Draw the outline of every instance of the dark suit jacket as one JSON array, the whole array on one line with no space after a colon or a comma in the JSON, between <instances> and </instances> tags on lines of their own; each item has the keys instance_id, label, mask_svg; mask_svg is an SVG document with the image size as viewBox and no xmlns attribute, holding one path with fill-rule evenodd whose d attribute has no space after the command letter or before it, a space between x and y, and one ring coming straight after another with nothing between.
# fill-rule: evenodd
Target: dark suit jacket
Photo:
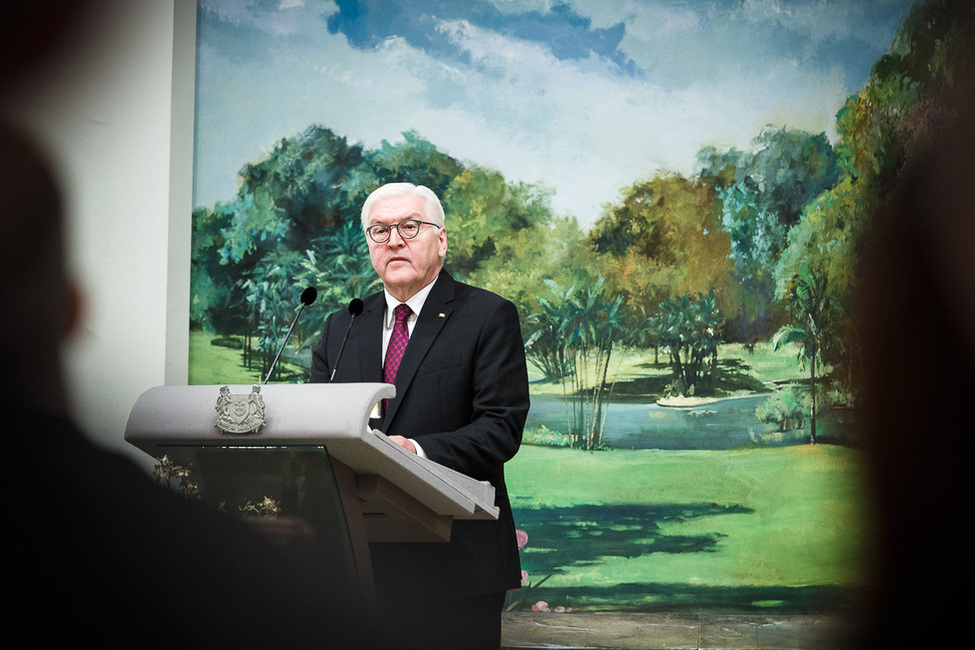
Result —
<instances>
[{"instance_id":1,"label":"dark suit jacket","mask_svg":"<svg viewBox=\"0 0 975 650\"><path fill-rule=\"evenodd\" d=\"M396 378L396 392L377 428L388 434L416 439L431 460L495 486L499 521L456 521L449 544L372 544L371 551L379 598L409 598L454 599L507 590L520 586L520 567L511 511L502 466L518 451L529 406L526 360L515 305L494 294L455 281L446 271L442 271L421 310ZM354 321L333 382L382 382L382 324L386 302L381 292L364 299L364 310ZM351 317L346 309L328 316L320 343L313 354L312 382L327 382Z\"/></svg>"}]
</instances>

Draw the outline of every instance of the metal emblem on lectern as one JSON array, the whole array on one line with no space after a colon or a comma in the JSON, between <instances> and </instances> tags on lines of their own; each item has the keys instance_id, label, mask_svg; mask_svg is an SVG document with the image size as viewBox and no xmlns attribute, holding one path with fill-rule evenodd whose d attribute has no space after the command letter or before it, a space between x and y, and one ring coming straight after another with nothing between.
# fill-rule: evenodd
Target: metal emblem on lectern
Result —
<instances>
[{"instance_id":1,"label":"metal emblem on lectern","mask_svg":"<svg viewBox=\"0 0 975 650\"><path fill-rule=\"evenodd\" d=\"M228 386L221 387L215 408L218 414L216 426L224 432L233 434L250 433L255 433L265 424L265 405L260 392L260 386L254 385L250 394L232 394Z\"/></svg>"}]
</instances>

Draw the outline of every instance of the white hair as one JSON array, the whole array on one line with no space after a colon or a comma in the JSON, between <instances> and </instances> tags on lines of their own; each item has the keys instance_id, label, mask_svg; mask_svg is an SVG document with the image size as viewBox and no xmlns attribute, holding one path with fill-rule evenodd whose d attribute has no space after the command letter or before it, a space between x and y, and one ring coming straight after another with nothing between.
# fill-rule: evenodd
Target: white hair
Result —
<instances>
[{"instance_id":1,"label":"white hair","mask_svg":"<svg viewBox=\"0 0 975 650\"><path fill-rule=\"evenodd\" d=\"M380 201L395 196L420 196L424 201L424 217L431 222L437 224L440 228L445 228L445 213L441 202L435 193L425 186L402 182L386 184L374 190L366 199L361 210L361 222L364 229L368 226L368 217L373 206Z\"/></svg>"}]
</instances>

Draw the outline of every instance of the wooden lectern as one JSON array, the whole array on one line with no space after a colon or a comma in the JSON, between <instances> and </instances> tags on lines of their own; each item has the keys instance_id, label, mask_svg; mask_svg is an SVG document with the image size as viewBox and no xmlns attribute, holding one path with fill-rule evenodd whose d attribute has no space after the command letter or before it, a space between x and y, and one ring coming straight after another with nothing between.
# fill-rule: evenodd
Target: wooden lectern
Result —
<instances>
[{"instance_id":1,"label":"wooden lectern","mask_svg":"<svg viewBox=\"0 0 975 650\"><path fill-rule=\"evenodd\" d=\"M438 543L449 541L453 519L497 519L493 487L405 451L369 425L369 417L381 400L395 396L394 386L380 383L245 386L159 386L142 393L131 410L124 439L156 459L166 456L175 464L189 469L204 501L231 513L269 497L280 504L281 517L309 526L319 552L346 558L348 569L366 604L374 604L375 597L368 543L394 542Z\"/></svg>"}]
</instances>

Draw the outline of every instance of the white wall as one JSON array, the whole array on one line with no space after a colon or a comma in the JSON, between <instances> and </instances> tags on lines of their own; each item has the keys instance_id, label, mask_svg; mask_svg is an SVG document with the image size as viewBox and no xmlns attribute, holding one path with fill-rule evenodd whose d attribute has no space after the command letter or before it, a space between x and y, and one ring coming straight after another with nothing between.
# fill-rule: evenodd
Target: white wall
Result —
<instances>
[{"instance_id":1,"label":"white wall","mask_svg":"<svg viewBox=\"0 0 975 650\"><path fill-rule=\"evenodd\" d=\"M68 209L71 262L87 299L84 329L66 351L68 380L78 421L97 441L139 457L122 439L128 412L141 392L155 385L186 382L192 146L193 63L195 36L195 2L180 0L106 0L80 22L65 51L6 99L12 113L47 144L60 167ZM186 44L174 52L174 27Z\"/></svg>"}]
</instances>

